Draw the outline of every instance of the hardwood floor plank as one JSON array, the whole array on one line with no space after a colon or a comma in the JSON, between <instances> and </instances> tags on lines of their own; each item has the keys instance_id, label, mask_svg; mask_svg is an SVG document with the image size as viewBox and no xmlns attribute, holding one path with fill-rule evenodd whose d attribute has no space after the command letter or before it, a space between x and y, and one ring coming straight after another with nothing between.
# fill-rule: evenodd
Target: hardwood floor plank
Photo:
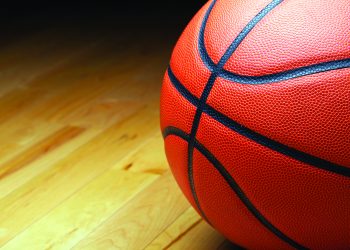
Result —
<instances>
[{"instance_id":1,"label":"hardwood floor plank","mask_svg":"<svg viewBox=\"0 0 350 250\"><path fill-rule=\"evenodd\" d=\"M191 207L182 214L176 220L173 224L172 224L152 241L145 249L150 250L167 249L177 241L179 240L190 231L199 224L202 220L196 211Z\"/></svg>"},{"instance_id":2,"label":"hardwood floor plank","mask_svg":"<svg viewBox=\"0 0 350 250\"><path fill-rule=\"evenodd\" d=\"M83 133L85 129L80 127L75 127L67 126L58 131L47 138L43 140L32 146L20 155L5 163L0 165L0 181L6 177L18 171L22 168L39 158L44 154L54 150L61 145Z\"/></svg>"},{"instance_id":3,"label":"hardwood floor plank","mask_svg":"<svg viewBox=\"0 0 350 250\"><path fill-rule=\"evenodd\" d=\"M26 249L68 249L74 245L81 239L85 237L90 231L103 222L115 212L129 201L139 192L157 178L157 176L140 173L137 174L119 170L112 169L94 180L67 200L44 216L38 221L27 228L15 238L3 247L4 250L17 249L21 249L24 245Z\"/></svg>"},{"instance_id":4,"label":"hardwood floor plank","mask_svg":"<svg viewBox=\"0 0 350 250\"><path fill-rule=\"evenodd\" d=\"M43 30L19 40L1 42L0 51L0 249L118 249L228 249L233 246L203 221L186 200L170 171L164 151L163 141L159 125L159 108L160 86L170 55L170 43L159 43L159 34L140 30L138 36L142 37L142 42L135 40L133 32L126 32L122 35L115 35L115 30L75 30L70 27L64 29L59 24L53 28Z\"/></svg>"},{"instance_id":5,"label":"hardwood floor plank","mask_svg":"<svg viewBox=\"0 0 350 250\"><path fill-rule=\"evenodd\" d=\"M167 172L148 187L142 191L132 200L128 204L118 211L102 225L75 246L73 249L92 249L96 250L101 249L143 249L158 235L162 232L171 224L183 213L188 209L189 204L178 188L170 172Z\"/></svg>"},{"instance_id":6,"label":"hardwood floor plank","mask_svg":"<svg viewBox=\"0 0 350 250\"><path fill-rule=\"evenodd\" d=\"M127 120L113 126L75 151L43 173L32 179L24 185L7 196L0 200L0 228L3 228L3 232L0 236L0 246L3 245L17 235L17 234L47 213L88 183L114 165L129 153L133 151L136 145L149 138L158 128L157 126L158 122L153 114L146 111L151 107L146 107ZM16 218L15 222L12 218Z\"/></svg>"},{"instance_id":7,"label":"hardwood floor plank","mask_svg":"<svg viewBox=\"0 0 350 250\"><path fill-rule=\"evenodd\" d=\"M2 199L10 193L17 189L23 185L36 176L54 166L58 162L66 157L78 148L85 144L103 131L97 130L89 129L80 134L76 137L68 141L54 150L46 153L39 158L32 162L28 164L23 168L19 171L13 173L0 181L0 199ZM22 157L22 152L20 152L18 157ZM30 149L30 145L28 148Z\"/></svg>"},{"instance_id":8,"label":"hardwood floor plank","mask_svg":"<svg viewBox=\"0 0 350 250\"><path fill-rule=\"evenodd\" d=\"M0 164L3 165L4 163L9 161L17 155L26 150L33 145L34 145L60 130L63 126L59 124L56 124L38 121L39 120L28 119L24 117L18 117L15 122L6 122L0 125Z\"/></svg>"},{"instance_id":9,"label":"hardwood floor plank","mask_svg":"<svg viewBox=\"0 0 350 250\"><path fill-rule=\"evenodd\" d=\"M98 102L84 105L78 108L78 112L72 112L71 118L71 122L62 122L62 125L54 123L40 122L34 117L30 120L19 117L11 122L8 122L8 126L0 126L0 142L0 199L15 187L27 180L41 169L43 169L42 165L31 164L31 161L36 161L39 156L42 157L47 154L68 142L65 138L74 141L75 137L79 136L87 128L94 128L91 132L96 135L114 123L122 120L131 115L141 108L142 104L136 102L113 100L106 101L102 100ZM11 181L8 180L4 181L4 174L14 174L14 170L24 167L31 167L32 171L22 171L19 175L23 178L11 178ZM53 154L57 157L51 157L51 163L61 158L70 150L61 151L60 154ZM75 130L74 128L80 130L79 135L71 136L68 128ZM15 124L22 124L23 127L18 128ZM84 138L91 137L89 132ZM127 109L123 108L127 105ZM25 172L27 175L22 174ZM59 127L66 126L62 128Z\"/></svg>"},{"instance_id":10,"label":"hardwood floor plank","mask_svg":"<svg viewBox=\"0 0 350 250\"><path fill-rule=\"evenodd\" d=\"M15 90L9 93L4 96L0 97L0 123L3 123L13 117L18 115L29 106L34 105L39 101L44 94L44 91L43 91L39 89L29 88L31 89L25 89Z\"/></svg>"},{"instance_id":11,"label":"hardwood floor plank","mask_svg":"<svg viewBox=\"0 0 350 250\"><path fill-rule=\"evenodd\" d=\"M133 157L126 158L121 162L119 164L120 167L129 171L136 172L150 173L160 175L164 174L169 168L167 160L165 155L162 136L159 129L154 137L149 140Z\"/></svg>"}]
</instances>

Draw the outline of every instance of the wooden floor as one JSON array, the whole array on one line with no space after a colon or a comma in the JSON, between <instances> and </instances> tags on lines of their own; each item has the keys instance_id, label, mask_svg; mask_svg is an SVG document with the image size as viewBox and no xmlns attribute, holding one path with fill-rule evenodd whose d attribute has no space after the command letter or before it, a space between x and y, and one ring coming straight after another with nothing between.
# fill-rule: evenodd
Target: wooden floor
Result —
<instances>
[{"instance_id":1,"label":"wooden floor","mask_svg":"<svg viewBox=\"0 0 350 250\"><path fill-rule=\"evenodd\" d=\"M7 249L194 249L229 249L233 246L203 221L193 210L180 191L171 174L164 154L159 125L159 93L161 82L171 51L172 41L161 46L144 38L141 46L128 40L128 36L113 36L97 34L77 35L51 29L31 33L26 36L3 43L0 48L0 249Z\"/></svg>"}]
</instances>

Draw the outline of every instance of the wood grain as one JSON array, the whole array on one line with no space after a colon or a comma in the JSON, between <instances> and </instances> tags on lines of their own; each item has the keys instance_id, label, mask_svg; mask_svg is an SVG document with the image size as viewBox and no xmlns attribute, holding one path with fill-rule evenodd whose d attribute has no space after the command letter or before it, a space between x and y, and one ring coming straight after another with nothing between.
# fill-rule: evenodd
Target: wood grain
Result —
<instances>
[{"instance_id":1,"label":"wood grain","mask_svg":"<svg viewBox=\"0 0 350 250\"><path fill-rule=\"evenodd\" d=\"M110 218L107 222L103 224L77 245L74 249L143 249L158 235L163 231L179 216L186 211L189 205L182 195L174 182L170 172L167 173L158 178L155 182L137 196L128 204Z\"/></svg>"},{"instance_id":2,"label":"wood grain","mask_svg":"<svg viewBox=\"0 0 350 250\"><path fill-rule=\"evenodd\" d=\"M196 211L191 207L182 214L165 230L152 241L145 249L150 250L164 249L168 249L174 244L178 241L191 230L199 224L202 220Z\"/></svg>"},{"instance_id":3,"label":"wood grain","mask_svg":"<svg viewBox=\"0 0 350 250\"><path fill-rule=\"evenodd\" d=\"M132 38L132 32L118 37L113 32L95 31L78 33L68 29L62 30L58 26L31 34L0 48L0 249L102 249L229 249L232 245L201 219L184 197L173 177L167 163L159 122L159 97L161 81L169 59L172 43L161 44L144 34L142 43Z\"/></svg>"},{"instance_id":4,"label":"wood grain","mask_svg":"<svg viewBox=\"0 0 350 250\"><path fill-rule=\"evenodd\" d=\"M62 247L68 248L72 246L81 239L85 237L90 231L111 216L114 212L124 205L156 178L155 176L144 174L136 174L124 171L112 170L96 178L83 188L75 193L74 196L61 203L59 207L55 208L21 233L12 241L5 245L3 249L19 249L23 246L32 249L62 249Z\"/></svg>"}]
</instances>

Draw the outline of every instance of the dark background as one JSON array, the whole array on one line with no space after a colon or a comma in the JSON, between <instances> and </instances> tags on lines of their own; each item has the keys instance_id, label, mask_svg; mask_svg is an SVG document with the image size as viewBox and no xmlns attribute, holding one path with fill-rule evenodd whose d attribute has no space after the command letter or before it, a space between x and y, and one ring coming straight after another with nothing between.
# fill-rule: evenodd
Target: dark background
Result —
<instances>
[{"instance_id":1,"label":"dark background","mask_svg":"<svg viewBox=\"0 0 350 250\"><path fill-rule=\"evenodd\" d=\"M76 1L72 2L58 1L7 1L1 3L0 11L0 22L1 36L2 40L8 40L12 38L17 38L30 32L35 32L41 29L46 29L52 27L70 28L76 32L84 32L89 29L94 30L108 30L115 29L116 33L129 32L135 31L135 38L137 38L137 31L149 32L150 35L157 33L166 35L171 34L176 37L180 34L186 25L197 11L207 2L203 0L187 1L161 1L161 5L155 1L115 1L106 2L100 1Z\"/></svg>"}]
</instances>

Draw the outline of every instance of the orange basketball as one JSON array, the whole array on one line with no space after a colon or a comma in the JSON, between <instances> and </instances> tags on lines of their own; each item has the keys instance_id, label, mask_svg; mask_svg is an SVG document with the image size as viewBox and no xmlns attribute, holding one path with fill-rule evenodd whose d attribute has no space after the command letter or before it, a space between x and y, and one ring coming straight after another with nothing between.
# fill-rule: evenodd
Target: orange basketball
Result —
<instances>
[{"instance_id":1,"label":"orange basketball","mask_svg":"<svg viewBox=\"0 0 350 250\"><path fill-rule=\"evenodd\" d=\"M192 20L180 38L173 52L170 65L165 75L161 95L161 126L165 142L166 154L174 176L186 197L204 219L233 242L250 249L350 249L350 5L348 0L214 0L207 3Z\"/></svg>"}]
</instances>

